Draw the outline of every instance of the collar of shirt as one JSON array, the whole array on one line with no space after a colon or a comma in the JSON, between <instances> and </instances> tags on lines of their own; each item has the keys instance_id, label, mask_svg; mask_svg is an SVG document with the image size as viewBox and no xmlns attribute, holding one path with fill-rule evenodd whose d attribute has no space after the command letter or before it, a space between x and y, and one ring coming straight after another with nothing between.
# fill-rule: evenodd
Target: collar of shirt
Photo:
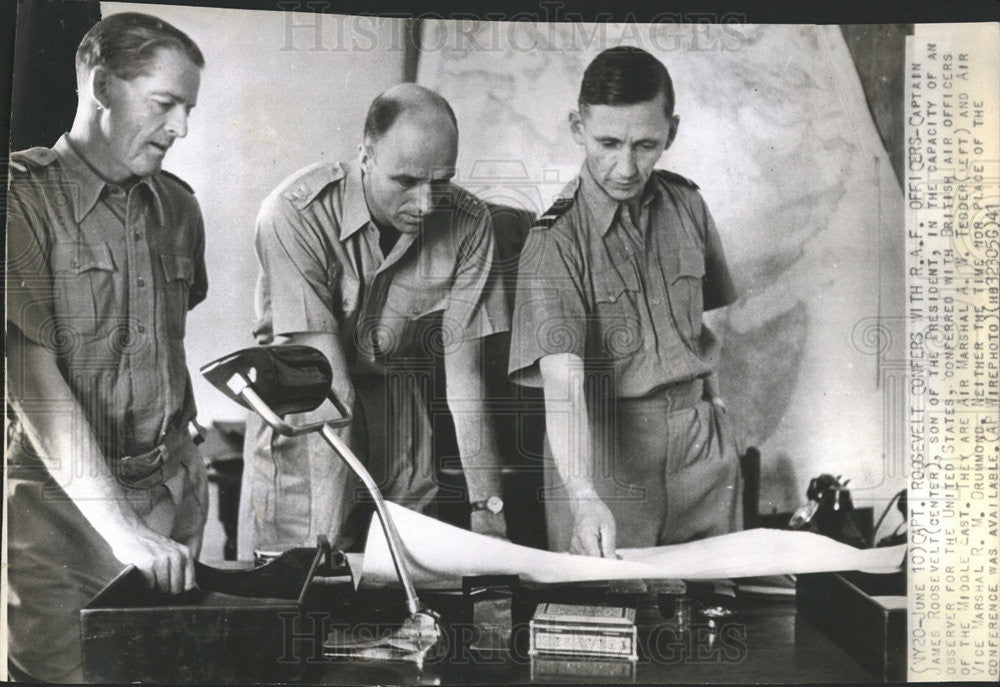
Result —
<instances>
[{"instance_id":1,"label":"collar of shirt","mask_svg":"<svg viewBox=\"0 0 1000 687\"><path fill-rule=\"evenodd\" d=\"M345 173L342 202L343 212L340 227L340 240L345 241L372 221L371 214L366 202L363 185L362 171L356 160L344 165ZM401 233L390 253L384 256L376 271L380 272L396 263L403 254L416 239L415 234ZM377 246L377 236L373 239Z\"/></svg>"},{"instance_id":2,"label":"collar of shirt","mask_svg":"<svg viewBox=\"0 0 1000 687\"><path fill-rule=\"evenodd\" d=\"M74 219L79 223L91 212L99 200L105 187L111 185L98 175L90 165L76 150L68 140L68 135L63 134L52 149L58 155L65 175L74 185L77 190L70 193L74 209ZM150 177L142 177L136 183L145 185L151 193L158 221L162 224L164 215L162 202L158 192Z\"/></svg>"},{"instance_id":3,"label":"collar of shirt","mask_svg":"<svg viewBox=\"0 0 1000 687\"><path fill-rule=\"evenodd\" d=\"M593 177L586 162L582 166L579 176L581 194L596 223L596 227L603 237L613 224L619 210L623 203L615 200L607 194ZM647 206L656 196L656 184L653 173L647 181L643 190L642 207Z\"/></svg>"}]
</instances>

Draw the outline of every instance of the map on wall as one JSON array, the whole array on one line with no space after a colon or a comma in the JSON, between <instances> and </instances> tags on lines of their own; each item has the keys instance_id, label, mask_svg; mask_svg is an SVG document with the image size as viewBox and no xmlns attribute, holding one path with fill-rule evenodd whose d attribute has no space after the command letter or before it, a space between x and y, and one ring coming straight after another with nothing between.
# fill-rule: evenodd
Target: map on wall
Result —
<instances>
[{"instance_id":1,"label":"map on wall","mask_svg":"<svg viewBox=\"0 0 1000 687\"><path fill-rule=\"evenodd\" d=\"M424 28L418 81L441 92L453 106L460 124L459 183L489 199L541 212L578 170L583 155L570 136L566 116L574 107L583 70L598 51L620 44L636 45L656 54L672 73L680 122L677 140L659 164L696 181L718 224L741 298L738 303L705 319L725 342L720 374L723 391L745 446L756 445L763 453L761 511L792 509L803 500L807 480L825 471L851 478L856 501L888 499L900 487L904 455L894 441L902 363L902 195L872 121L848 50L837 27L796 26L581 24L426 21Z\"/></svg>"}]
</instances>

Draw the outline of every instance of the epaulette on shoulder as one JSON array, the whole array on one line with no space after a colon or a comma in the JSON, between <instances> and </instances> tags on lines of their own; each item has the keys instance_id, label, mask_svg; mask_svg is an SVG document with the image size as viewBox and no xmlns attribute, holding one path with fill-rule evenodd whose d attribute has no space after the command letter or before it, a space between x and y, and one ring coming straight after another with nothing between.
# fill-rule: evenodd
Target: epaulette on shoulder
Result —
<instances>
[{"instance_id":1,"label":"epaulette on shoulder","mask_svg":"<svg viewBox=\"0 0 1000 687\"><path fill-rule=\"evenodd\" d=\"M170 179L180 185L180 186L194 196L195 192L194 189L186 182L182 179L176 175L166 170L161 170L161 174L165 177Z\"/></svg>"},{"instance_id":2,"label":"epaulette on shoulder","mask_svg":"<svg viewBox=\"0 0 1000 687\"><path fill-rule=\"evenodd\" d=\"M329 184L344 178L346 171L340 163L334 162L321 162L309 166L295 173L287 182L287 187L282 195L301 209L307 205Z\"/></svg>"},{"instance_id":3,"label":"epaulette on shoulder","mask_svg":"<svg viewBox=\"0 0 1000 687\"><path fill-rule=\"evenodd\" d=\"M688 187L697 191L700 187L695 182L679 174L667 170L657 169L656 172L661 178L669 182Z\"/></svg>"},{"instance_id":4,"label":"epaulette on shoulder","mask_svg":"<svg viewBox=\"0 0 1000 687\"><path fill-rule=\"evenodd\" d=\"M553 203L551 207L536 220L533 228L548 229L552 227L560 217L568 211L574 204L576 200L572 197L559 197Z\"/></svg>"},{"instance_id":5,"label":"epaulette on shoulder","mask_svg":"<svg viewBox=\"0 0 1000 687\"><path fill-rule=\"evenodd\" d=\"M44 167L54 162L57 158L56 154L49 148L39 147L35 147L24 150L11 153L9 163L11 168L20 173L27 173L30 167Z\"/></svg>"},{"instance_id":6,"label":"epaulette on shoulder","mask_svg":"<svg viewBox=\"0 0 1000 687\"><path fill-rule=\"evenodd\" d=\"M474 194L455 184L449 186L450 191L441 198L442 208L452 207L475 216L487 210L486 202L484 202Z\"/></svg>"}]
</instances>

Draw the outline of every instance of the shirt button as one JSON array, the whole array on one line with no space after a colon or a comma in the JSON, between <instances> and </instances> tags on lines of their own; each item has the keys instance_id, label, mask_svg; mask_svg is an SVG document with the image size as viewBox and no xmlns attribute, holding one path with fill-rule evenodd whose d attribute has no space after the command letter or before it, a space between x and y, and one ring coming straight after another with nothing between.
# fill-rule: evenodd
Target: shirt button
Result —
<instances>
[{"instance_id":1,"label":"shirt button","mask_svg":"<svg viewBox=\"0 0 1000 687\"><path fill-rule=\"evenodd\" d=\"M75 258L74 258L72 262L73 267L76 268L80 266L80 262L79 259Z\"/></svg>"},{"instance_id":2,"label":"shirt button","mask_svg":"<svg viewBox=\"0 0 1000 687\"><path fill-rule=\"evenodd\" d=\"M145 281L143 277L139 277L137 280L137 283L139 287L145 286Z\"/></svg>"},{"instance_id":3,"label":"shirt button","mask_svg":"<svg viewBox=\"0 0 1000 687\"><path fill-rule=\"evenodd\" d=\"M610 302L616 302L617 298L617 296L613 296L613 295L609 297Z\"/></svg>"},{"instance_id":4,"label":"shirt button","mask_svg":"<svg viewBox=\"0 0 1000 687\"><path fill-rule=\"evenodd\" d=\"M135 231L133 235L135 240L137 240L137 241L142 239L142 235L140 231Z\"/></svg>"},{"instance_id":5,"label":"shirt button","mask_svg":"<svg viewBox=\"0 0 1000 687\"><path fill-rule=\"evenodd\" d=\"M659 305L660 303L660 299L656 298L654 298L652 302L653 302L654 305Z\"/></svg>"},{"instance_id":6,"label":"shirt button","mask_svg":"<svg viewBox=\"0 0 1000 687\"><path fill-rule=\"evenodd\" d=\"M145 333L145 329L144 325L141 325L141 324L137 326L137 329L138 333L142 334Z\"/></svg>"}]
</instances>

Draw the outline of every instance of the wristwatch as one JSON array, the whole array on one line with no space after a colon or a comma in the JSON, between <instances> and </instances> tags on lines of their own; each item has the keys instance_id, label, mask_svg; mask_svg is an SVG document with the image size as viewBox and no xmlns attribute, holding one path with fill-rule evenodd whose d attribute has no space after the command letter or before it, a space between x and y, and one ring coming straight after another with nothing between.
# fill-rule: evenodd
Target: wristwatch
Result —
<instances>
[{"instance_id":1,"label":"wristwatch","mask_svg":"<svg viewBox=\"0 0 1000 687\"><path fill-rule=\"evenodd\" d=\"M503 500L498 496L494 495L485 500L481 501L471 502L470 507L471 512L486 511L496 515L501 512L504 506Z\"/></svg>"}]
</instances>

